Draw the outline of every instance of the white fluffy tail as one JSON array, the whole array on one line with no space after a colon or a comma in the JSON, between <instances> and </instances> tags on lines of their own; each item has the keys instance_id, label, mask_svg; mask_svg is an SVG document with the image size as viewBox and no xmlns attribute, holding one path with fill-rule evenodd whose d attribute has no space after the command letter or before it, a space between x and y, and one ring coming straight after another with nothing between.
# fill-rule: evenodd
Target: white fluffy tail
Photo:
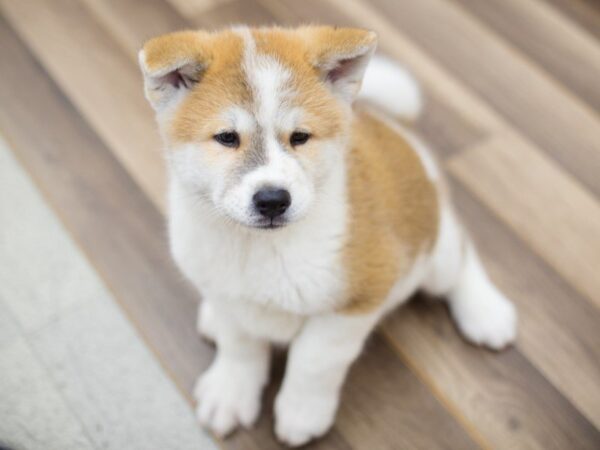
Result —
<instances>
[{"instance_id":1,"label":"white fluffy tail","mask_svg":"<svg viewBox=\"0 0 600 450\"><path fill-rule=\"evenodd\" d=\"M389 59L379 55L375 55L368 64L359 97L373 103L393 115L409 121L417 120L422 108L422 99L420 87L412 75L403 67Z\"/></svg>"}]
</instances>

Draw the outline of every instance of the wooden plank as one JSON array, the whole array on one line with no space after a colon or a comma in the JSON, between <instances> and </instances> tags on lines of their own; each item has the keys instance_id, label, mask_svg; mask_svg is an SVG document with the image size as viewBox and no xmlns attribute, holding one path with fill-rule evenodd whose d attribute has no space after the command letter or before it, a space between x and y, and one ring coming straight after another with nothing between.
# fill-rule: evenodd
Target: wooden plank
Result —
<instances>
[{"instance_id":1,"label":"wooden plank","mask_svg":"<svg viewBox=\"0 0 600 450\"><path fill-rule=\"evenodd\" d=\"M153 115L144 98L139 70L131 63L119 47L89 13L83 4L67 0L59 0L50 2L27 0L17 2L1 0L0 7L43 65L73 102L79 111L94 128L134 179L157 205L162 206L164 195L164 170L160 153L160 141L154 124Z\"/></svg>"},{"instance_id":2,"label":"wooden plank","mask_svg":"<svg viewBox=\"0 0 600 450\"><path fill-rule=\"evenodd\" d=\"M546 263L524 245L505 224L501 223L488 209L482 206L462 184L454 183L453 192L461 217L466 223L479 248L482 258L492 277L503 291L516 302L520 316L518 346L524 355L598 428L600 428L600 387L598 383L600 376L600 312L570 286Z\"/></svg>"},{"instance_id":3,"label":"wooden plank","mask_svg":"<svg viewBox=\"0 0 600 450\"><path fill-rule=\"evenodd\" d=\"M130 0L126 1L112 0L84 0L84 2L108 32L119 44L132 61L137 62L137 54L144 42L151 37L170 32L189 28L189 24L173 9L164 5L164 0ZM137 82L139 83L139 76Z\"/></svg>"},{"instance_id":4,"label":"wooden plank","mask_svg":"<svg viewBox=\"0 0 600 450\"><path fill-rule=\"evenodd\" d=\"M443 304L417 300L390 317L384 325L386 336L412 365L413 369L421 374L421 378L429 381L431 389L440 391L450 406L459 409L494 448L529 448L533 449L596 448L600 439L600 433L543 377L531 365L515 347L498 354L466 345L458 335Z\"/></svg>"},{"instance_id":5,"label":"wooden plank","mask_svg":"<svg viewBox=\"0 0 600 450\"><path fill-rule=\"evenodd\" d=\"M424 92L424 111L414 125L415 132L442 158L447 158L459 153L462 149L470 147L486 138L487 132L464 116L454 107L432 93Z\"/></svg>"},{"instance_id":6,"label":"wooden plank","mask_svg":"<svg viewBox=\"0 0 600 450\"><path fill-rule=\"evenodd\" d=\"M597 0L543 0L552 5L562 13L576 22L595 38L600 40L600 6Z\"/></svg>"},{"instance_id":7,"label":"wooden plank","mask_svg":"<svg viewBox=\"0 0 600 450\"><path fill-rule=\"evenodd\" d=\"M448 412L440 413L442 407L406 364L399 360L398 356L381 334L377 333L368 342L362 356L352 369L345 387L337 426L356 449L405 449L457 448L464 449L477 447L474 443L466 438L465 432L451 417ZM488 446L478 433L471 430L471 436L483 447Z\"/></svg>"},{"instance_id":8,"label":"wooden plank","mask_svg":"<svg viewBox=\"0 0 600 450\"><path fill-rule=\"evenodd\" d=\"M449 161L449 169L506 222L539 254L558 272L571 282L574 286L600 308L600 278L597 271L600 266L600 204L571 177L550 160L534 148L522 144L509 136L496 138L466 151Z\"/></svg>"},{"instance_id":9,"label":"wooden plank","mask_svg":"<svg viewBox=\"0 0 600 450\"><path fill-rule=\"evenodd\" d=\"M184 17L190 19L197 16L202 13L223 4L230 2L232 0L168 0L171 5Z\"/></svg>"},{"instance_id":10,"label":"wooden plank","mask_svg":"<svg viewBox=\"0 0 600 450\"><path fill-rule=\"evenodd\" d=\"M548 72L595 109L600 111L600 46L597 40L546 3L540 0L531 1L513 0L489 0L484 2L476 0L452 0L464 7L470 14L474 14L508 41L534 61L543 66Z\"/></svg>"},{"instance_id":11,"label":"wooden plank","mask_svg":"<svg viewBox=\"0 0 600 450\"><path fill-rule=\"evenodd\" d=\"M0 127L9 137L24 164L33 175L70 230L129 313L165 366L186 393L190 391L191 383L210 358L211 351L199 341L194 332L194 293L189 292L169 263L164 246L162 220L158 213L131 181L104 145L81 119L71 104L66 101L4 23L0 34L3 44L0 55L11 59L11 70L0 91L3 104L10 104L12 114L0 114ZM441 448L448 445L458 448L471 448L475 446L468 436L412 374L398 361L390 365L389 354L376 346L365 368L361 362L358 366L367 379L354 375L347 389L361 391L361 408L376 417L378 413L378 392L360 386L370 384L369 374L386 372L390 379L402 379L412 387L406 394L407 403L429 405L426 411L403 411L413 415L418 422L434 421L444 434L418 434L407 424L400 423L389 435L367 434L360 436L364 443L374 438L392 448L400 432L406 442L426 442L429 448ZM233 439L225 442L227 447L249 449L279 448L271 433L272 422L266 417L256 431L237 433ZM315 444L313 448L350 448L343 436L334 429L326 439ZM25 80L36 87L25 92L14 88ZM342 422L352 426L358 418L345 418L342 412ZM29 110L32 98L36 99L37 110ZM36 136L26 133L33 126L37 131ZM47 161L61 161L49 166Z\"/></svg>"},{"instance_id":12,"label":"wooden plank","mask_svg":"<svg viewBox=\"0 0 600 450\"><path fill-rule=\"evenodd\" d=\"M600 123L597 114L575 97L562 89L542 71L471 17L466 11L445 0L424 0L417 2L397 2L393 0L374 0L367 5L363 0L349 0L352 5L360 5L368 11L375 7L379 12L379 16L406 33L427 52L431 54L494 108L515 128L520 130L539 146L549 153L596 194L600 195L600 142L597 138L600 133ZM360 21L357 9L347 8ZM341 0L327 0L336 4Z\"/></svg>"},{"instance_id":13,"label":"wooden plank","mask_svg":"<svg viewBox=\"0 0 600 450\"><path fill-rule=\"evenodd\" d=\"M268 11L259 3L254 0L231 0L223 4L189 17L193 23L198 24L205 28L210 29L219 28L230 25L241 24L251 26L271 25L275 22L272 14Z\"/></svg>"}]
</instances>

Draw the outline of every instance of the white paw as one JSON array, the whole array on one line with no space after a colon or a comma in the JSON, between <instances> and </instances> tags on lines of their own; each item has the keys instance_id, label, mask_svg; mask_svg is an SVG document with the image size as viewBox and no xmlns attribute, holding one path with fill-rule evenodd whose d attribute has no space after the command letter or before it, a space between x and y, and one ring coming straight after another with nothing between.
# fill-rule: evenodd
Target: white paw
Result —
<instances>
[{"instance_id":1,"label":"white paw","mask_svg":"<svg viewBox=\"0 0 600 450\"><path fill-rule=\"evenodd\" d=\"M517 331L517 313L513 304L494 288L479 293L479 298L460 299L450 303L453 316L464 336L470 341L479 345L484 345L496 350L504 348L515 340Z\"/></svg>"},{"instance_id":2,"label":"white paw","mask_svg":"<svg viewBox=\"0 0 600 450\"><path fill-rule=\"evenodd\" d=\"M211 430L220 436L225 436L241 425L247 428L252 426L259 415L262 389L265 383L265 375L255 370L249 370L236 364L230 364L215 362L198 380L194 389L194 395L197 401L196 414L201 425Z\"/></svg>"},{"instance_id":3,"label":"white paw","mask_svg":"<svg viewBox=\"0 0 600 450\"><path fill-rule=\"evenodd\" d=\"M276 422L275 429L278 439L289 446L300 446L317 437L324 435L333 424L338 404L338 394L328 395L299 392L290 394L282 391L277 397L275 405L275 418Z\"/></svg>"},{"instance_id":4,"label":"white paw","mask_svg":"<svg viewBox=\"0 0 600 450\"><path fill-rule=\"evenodd\" d=\"M197 330L200 335L204 338L211 341L215 341L216 331L216 319L215 314L209 302L205 300L198 306L197 325Z\"/></svg>"}]
</instances>

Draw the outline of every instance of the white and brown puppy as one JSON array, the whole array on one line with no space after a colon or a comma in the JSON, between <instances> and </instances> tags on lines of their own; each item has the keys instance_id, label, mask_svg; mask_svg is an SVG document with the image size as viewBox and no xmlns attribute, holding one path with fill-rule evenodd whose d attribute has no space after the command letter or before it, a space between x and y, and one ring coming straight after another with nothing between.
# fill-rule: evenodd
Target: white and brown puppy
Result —
<instances>
[{"instance_id":1,"label":"white and brown puppy","mask_svg":"<svg viewBox=\"0 0 600 450\"><path fill-rule=\"evenodd\" d=\"M325 433L333 423L344 378L368 336L384 314L408 299L418 288L447 297L453 317L467 340L499 349L516 338L516 315L514 307L489 281L474 248L455 217L437 164L424 146L385 114L414 118L420 107L419 89L402 69L380 58L368 63L377 43L375 33L358 29L308 26L294 29L237 27L219 32L186 31L155 38L145 44L139 55L148 99L154 108L167 151L169 178L169 229L172 254L179 267L203 295L198 329L217 343L217 355L210 369L200 377L195 390L199 421L222 436L240 425L250 426L259 415L261 392L268 378L271 343L290 345L286 374L275 404L276 432L281 441L296 446ZM362 94L382 111L352 106L366 71Z\"/></svg>"}]
</instances>

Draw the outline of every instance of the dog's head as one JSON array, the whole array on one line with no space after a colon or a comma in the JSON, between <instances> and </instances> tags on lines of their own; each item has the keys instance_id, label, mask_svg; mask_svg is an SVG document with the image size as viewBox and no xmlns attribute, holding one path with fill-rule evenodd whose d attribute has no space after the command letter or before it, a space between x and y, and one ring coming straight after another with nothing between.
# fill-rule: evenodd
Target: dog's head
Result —
<instances>
[{"instance_id":1,"label":"dog's head","mask_svg":"<svg viewBox=\"0 0 600 450\"><path fill-rule=\"evenodd\" d=\"M139 59L145 79L146 96L155 110L162 134L168 148L172 173L224 216L246 226L260 228L274 228L301 219L318 202L329 175L341 164L350 124L350 106L359 88L368 60L376 45L375 33L358 29L307 26L295 29L267 28L255 29L235 28L220 32L186 31L162 36L148 41L140 52Z\"/></svg>"}]
</instances>

